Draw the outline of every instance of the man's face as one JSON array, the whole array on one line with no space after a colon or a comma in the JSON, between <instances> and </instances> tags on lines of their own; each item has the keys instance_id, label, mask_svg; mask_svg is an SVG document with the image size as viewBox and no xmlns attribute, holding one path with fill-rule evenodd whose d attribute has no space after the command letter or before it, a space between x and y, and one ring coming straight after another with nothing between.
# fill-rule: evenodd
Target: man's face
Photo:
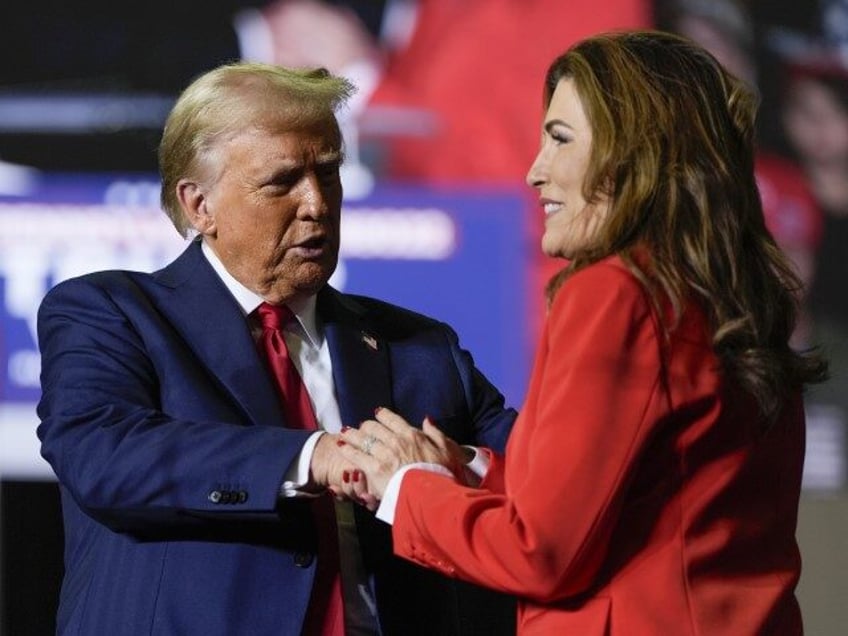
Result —
<instances>
[{"instance_id":1,"label":"man's face","mask_svg":"<svg viewBox=\"0 0 848 636\"><path fill-rule=\"evenodd\" d=\"M205 163L211 176L200 188L203 192L201 206L208 224L194 223L230 273L241 283L270 302L278 303L313 295L329 279L337 264L342 193L339 172L341 158L340 137L334 120L325 120L285 132L268 132L279 128L251 127L219 143Z\"/></svg>"}]
</instances>

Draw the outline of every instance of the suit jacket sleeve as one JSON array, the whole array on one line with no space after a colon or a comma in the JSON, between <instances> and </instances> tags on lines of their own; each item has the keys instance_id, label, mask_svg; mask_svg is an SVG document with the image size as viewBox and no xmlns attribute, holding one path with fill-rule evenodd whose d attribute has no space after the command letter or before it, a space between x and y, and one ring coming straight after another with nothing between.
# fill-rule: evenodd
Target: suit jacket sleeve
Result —
<instances>
[{"instance_id":1,"label":"suit jacket sleeve","mask_svg":"<svg viewBox=\"0 0 848 636\"><path fill-rule=\"evenodd\" d=\"M395 553L450 575L546 603L584 591L599 567L631 473L649 434L660 400L660 348L652 310L637 281L621 267L603 264L590 267L572 277L558 294L538 351L527 399L511 436L506 455L504 490L474 490L457 485L448 478L422 471L412 470L403 479L393 529ZM500 474L487 481L497 488Z\"/></svg>"},{"instance_id":2,"label":"suit jacket sleeve","mask_svg":"<svg viewBox=\"0 0 848 636\"><path fill-rule=\"evenodd\" d=\"M470 353L460 347L456 333L449 327L444 325L452 356L460 377L469 411L472 428L469 432L470 438L455 440L461 443L467 443L486 447L498 452L503 452L517 414L514 409L505 407L504 397L476 367Z\"/></svg>"},{"instance_id":3,"label":"suit jacket sleeve","mask_svg":"<svg viewBox=\"0 0 848 636\"><path fill-rule=\"evenodd\" d=\"M39 338L42 355L42 398L38 408L43 454L75 501L90 515L117 530L135 530L208 522L216 518L269 520L276 517L278 491L285 469L309 433L247 422L220 397L224 392L209 369L194 363L181 379L181 416L162 411L163 395L175 389L162 380L162 370L186 351L152 351L127 308L143 306L146 319L157 319L135 287L103 283L104 278L87 277L60 284L46 297L39 311ZM213 492L234 498L230 506L214 500Z\"/></svg>"}]
</instances>

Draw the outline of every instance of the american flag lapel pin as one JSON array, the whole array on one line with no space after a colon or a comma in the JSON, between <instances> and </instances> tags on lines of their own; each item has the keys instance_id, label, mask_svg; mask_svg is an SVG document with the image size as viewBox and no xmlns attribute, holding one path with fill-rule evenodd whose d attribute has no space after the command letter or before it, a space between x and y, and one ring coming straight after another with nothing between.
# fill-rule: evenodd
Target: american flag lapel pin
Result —
<instances>
[{"instance_id":1,"label":"american flag lapel pin","mask_svg":"<svg viewBox=\"0 0 848 636\"><path fill-rule=\"evenodd\" d=\"M362 332L362 340L371 350L378 351L378 343L376 338L366 332Z\"/></svg>"}]
</instances>

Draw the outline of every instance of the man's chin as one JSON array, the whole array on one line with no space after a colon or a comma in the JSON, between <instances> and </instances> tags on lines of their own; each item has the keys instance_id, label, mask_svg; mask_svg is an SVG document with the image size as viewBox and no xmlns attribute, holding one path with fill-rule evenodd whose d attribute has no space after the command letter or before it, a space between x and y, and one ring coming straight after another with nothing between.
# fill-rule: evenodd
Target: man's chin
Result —
<instances>
[{"instance_id":1,"label":"man's chin","mask_svg":"<svg viewBox=\"0 0 848 636\"><path fill-rule=\"evenodd\" d=\"M298 268L297 274L291 282L291 284L286 286L291 288L297 294L303 296L316 294L329 280L335 269L335 262L333 267L321 266L317 264L305 264Z\"/></svg>"}]
</instances>

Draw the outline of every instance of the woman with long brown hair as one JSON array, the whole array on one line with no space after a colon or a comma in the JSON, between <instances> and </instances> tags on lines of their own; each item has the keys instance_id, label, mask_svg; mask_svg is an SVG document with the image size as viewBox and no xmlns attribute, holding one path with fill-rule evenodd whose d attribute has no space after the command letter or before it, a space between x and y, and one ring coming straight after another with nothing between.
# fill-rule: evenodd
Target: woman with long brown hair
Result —
<instances>
[{"instance_id":1,"label":"woman with long brown hair","mask_svg":"<svg viewBox=\"0 0 848 636\"><path fill-rule=\"evenodd\" d=\"M429 568L518 595L520 634L781 634L801 634L801 616L794 593L801 566L795 533L804 451L803 386L824 378L827 365L816 354L795 352L788 344L795 320L798 279L766 228L754 176L752 136L757 101L747 87L724 70L709 53L686 39L659 32L629 32L592 37L575 45L551 64L545 83L541 149L527 176L546 217L542 249L568 262L549 287L550 305L526 399L503 457L493 454L482 482L474 488L464 483L455 445L427 421L419 432L388 408L344 435L346 454L365 471L371 492L383 499L377 515L393 524L394 552Z\"/></svg>"}]
</instances>

